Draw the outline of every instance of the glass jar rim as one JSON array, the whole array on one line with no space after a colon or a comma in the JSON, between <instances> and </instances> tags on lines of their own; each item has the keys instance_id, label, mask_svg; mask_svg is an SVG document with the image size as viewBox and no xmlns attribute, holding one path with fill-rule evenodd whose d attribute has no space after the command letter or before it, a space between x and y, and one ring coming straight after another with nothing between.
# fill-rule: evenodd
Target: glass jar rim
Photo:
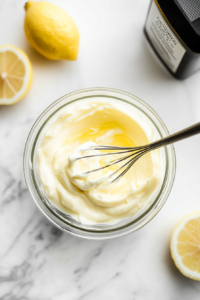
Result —
<instances>
[{"instance_id":1,"label":"glass jar rim","mask_svg":"<svg viewBox=\"0 0 200 300\"><path fill-rule=\"evenodd\" d=\"M105 230L94 230L74 225L74 224L67 223L63 220L62 215L51 210L49 206L41 198L35 185L33 165L33 160L34 148L38 137L41 131L44 126L58 110L62 109L65 106L77 101L94 97L104 97L111 98L125 102L134 106L145 114L155 126L161 137L169 135L169 133L163 121L153 109L146 103L137 97L129 93L114 89L108 88L90 88L76 91L68 94L58 99L45 109L35 122L28 136L25 147L24 154L24 175L27 186L30 193L37 206L40 210L55 226L76 236L89 239L108 239L124 235L131 232L139 229L149 222L160 210L166 201L173 185L174 179L175 177L176 163L175 153L173 145L165 146L166 160L167 160L166 164L165 177L159 194L148 210L144 212L139 219L113 229Z\"/></svg>"}]
</instances>

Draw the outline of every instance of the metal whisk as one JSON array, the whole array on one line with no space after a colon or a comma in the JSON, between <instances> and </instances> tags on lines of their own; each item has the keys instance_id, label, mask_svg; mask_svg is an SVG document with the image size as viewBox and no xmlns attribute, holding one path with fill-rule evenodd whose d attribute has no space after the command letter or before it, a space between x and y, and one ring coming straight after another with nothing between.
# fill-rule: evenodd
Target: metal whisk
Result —
<instances>
[{"instance_id":1,"label":"metal whisk","mask_svg":"<svg viewBox=\"0 0 200 300\"><path fill-rule=\"evenodd\" d=\"M167 137L146 145L137 147L122 147L114 146L98 145L90 148L90 150L100 150L113 151L117 150L117 152L112 152L100 153L95 155L79 156L76 160L94 157L106 156L116 154L118 155L125 154L125 155L119 158L113 160L104 166L100 168L91 170L83 173L88 174L94 172L99 171L119 163L123 162L125 163L107 177L112 180L110 182L114 182L118 180L127 173L130 168L135 164L135 162L145 154L151 151L170 144L184 139L200 133L200 122L194 125ZM112 179L116 174L117 175L113 180Z\"/></svg>"}]
</instances>

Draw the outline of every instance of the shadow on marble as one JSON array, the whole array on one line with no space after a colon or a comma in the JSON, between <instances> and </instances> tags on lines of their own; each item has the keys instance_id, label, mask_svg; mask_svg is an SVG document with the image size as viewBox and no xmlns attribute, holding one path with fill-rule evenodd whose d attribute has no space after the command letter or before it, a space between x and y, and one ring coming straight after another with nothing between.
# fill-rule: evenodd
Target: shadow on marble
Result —
<instances>
[{"instance_id":1,"label":"shadow on marble","mask_svg":"<svg viewBox=\"0 0 200 300\"><path fill-rule=\"evenodd\" d=\"M158 58L154 57L154 53L151 53L152 51L148 45L144 38L141 43L140 47L141 47L140 57L136 58L140 61L140 65L143 72L142 72L141 76L143 80L148 80L146 81L154 82L158 84L163 81L166 83L166 81L171 82L177 82L178 80L173 77L162 65Z\"/></svg>"},{"instance_id":2,"label":"shadow on marble","mask_svg":"<svg viewBox=\"0 0 200 300\"><path fill-rule=\"evenodd\" d=\"M167 247L167 250L165 256L165 262L168 269L172 276L178 279L180 278L182 280L186 280L187 282L187 278L179 271L175 265L175 264L171 256L170 247ZM167 244L170 245L170 242Z\"/></svg>"},{"instance_id":3,"label":"shadow on marble","mask_svg":"<svg viewBox=\"0 0 200 300\"><path fill-rule=\"evenodd\" d=\"M48 59L43 56L38 52L31 46L30 46L28 42L24 42L24 46L23 49L29 58L32 64L34 70L34 67L38 67L42 68L54 65L59 66L63 65L63 60L52 60ZM69 62L65 60L64 62L67 64Z\"/></svg>"},{"instance_id":4,"label":"shadow on marble","mask_svg":"<svg viewBox=\"0 0 200 300\"><path fill-rule=\"evenodd\" d=\"M178 86L182 83L176 79L163 67L161 63L154 55L151 51L144 37L140 39L139 44L133 56L130 56L130 59L126 61L124 68L120 74L121 80L124 84L123 90L124 89L132 93L144 98L145 101L146 93L150 97L155 97L160 90L161 92L168 86L170 90L174 86Z\"/></svg>"}]
</instances>

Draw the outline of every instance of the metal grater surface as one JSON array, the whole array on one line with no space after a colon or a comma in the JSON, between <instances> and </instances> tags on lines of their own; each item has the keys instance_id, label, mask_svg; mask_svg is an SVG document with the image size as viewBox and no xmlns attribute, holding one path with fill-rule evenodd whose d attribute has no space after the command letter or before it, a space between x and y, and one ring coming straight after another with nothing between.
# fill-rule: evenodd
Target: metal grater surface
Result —
<instances>
[{"instance_id":1,"label":"metal grater surface","mask_svg":"<svg viewBox=\"0 0 200 300\"><path fill-rule=\"evenodd\" d=\"M176 0L184 11L187 16L191 22L192 22L199 18L200 16L200 0Z\"/></svg>"}]
</instances>

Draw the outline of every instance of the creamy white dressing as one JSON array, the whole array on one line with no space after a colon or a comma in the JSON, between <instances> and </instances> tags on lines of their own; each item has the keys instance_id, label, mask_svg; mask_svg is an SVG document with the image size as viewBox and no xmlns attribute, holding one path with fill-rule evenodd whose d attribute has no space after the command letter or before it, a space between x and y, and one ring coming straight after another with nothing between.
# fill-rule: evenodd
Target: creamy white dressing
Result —
<instances>
[{"instance_id":1,"label":"creamy white dressing","mask_svg":"<svg viewBox=\"0 0 200 300\"><path fill-rule=\"evenodd\" d=\"M102 167L107 163L108 159L101 157L78 159L81 156L98 154L99 150L93 150L92 147L97 144L121 146L137 146L146 144L157 140L159 136L155 127L153 127L147 117L130 105L119 103L112 100L105 99L103 100L86 100L81 103L75 103L66 108L61 111L46 128L41 143L38 153L38 167L41 184L47 197L60 209L70 215L77 220L85 224L106 223L115 223L123 219L134 216L148 203L154 201L160 190L164 176L164 170L163 149L158 149L142 157L118 182L110 183L109 175L113 173L118 166L114 166L107 169L91 173L85 172ZM115 159L117 155L110 155L109 160Z\"/></svg>"}]
</instances>

